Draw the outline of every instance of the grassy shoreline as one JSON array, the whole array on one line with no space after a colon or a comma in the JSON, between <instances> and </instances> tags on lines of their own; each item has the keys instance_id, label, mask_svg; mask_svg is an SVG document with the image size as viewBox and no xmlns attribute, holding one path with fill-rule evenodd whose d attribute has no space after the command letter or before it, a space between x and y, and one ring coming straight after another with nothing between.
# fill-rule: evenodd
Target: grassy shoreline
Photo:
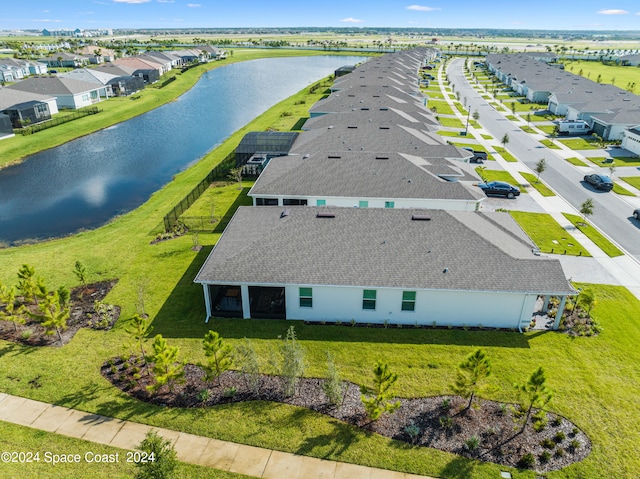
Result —
<instances>
[{"instance_id":1,"label":"grassy shoreline","mask_svg":"<svg viewBox=\"0 0 640 479\"><path fill-rule=\"evenodd\" d=\"M265 49L266 50L251 49L247 50L237 49L232 57L223 60L200 65L183 73L178 70L169 71L162 79L175 76L176 80L161 89L150 86L134 97L118 97L97 103L100 113L61 125L27 136L18 135L0 142L0 169L19 163L32 154L62 145L67 142L133 118L173 101L193 87L205 72L232 64L255 59L301 56L325 56L334 52ZM357 52L336 52L334 54L344 56L366 56Z\"/></svg>"}]
</instances>

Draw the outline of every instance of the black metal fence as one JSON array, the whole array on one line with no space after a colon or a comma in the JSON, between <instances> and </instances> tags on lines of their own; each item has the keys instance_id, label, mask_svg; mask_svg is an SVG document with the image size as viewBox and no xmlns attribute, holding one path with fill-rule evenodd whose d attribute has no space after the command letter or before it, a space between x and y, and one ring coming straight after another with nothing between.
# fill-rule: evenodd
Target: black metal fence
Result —
<instances>
[{"instance_id":1,"label":"black metal fence","mask_svg":"<svg viewBox=\"0 0 640 479\"><path fill-rule=\"evenodd\" d=\"M235 167L235 151L233 151L219 163L216 167L211 170L207 176L194 187L192 191L183 198L179 203L175 205L169 213L165 216L163 220L165 231L169 232L173 230L180 217L208 188L213 181L220 180L227 180L230 170ZM209 220L209 217L203 217ZM205 229L200 231L207 231Z\"/></svg>"},{"instance_id":2,"label":"black metal fence","mask_svg":"<svg viewBox=\"0 0 640 479\"><path fill-rule=\"evenodd\" d=\"M91 115L99 113L100 111L97 106L92 106L83 108L66 115L63 117L59 117L45 122L24 127L18 131L23 135L28 135L72 121Z\"/></svg>"}]
</instances>

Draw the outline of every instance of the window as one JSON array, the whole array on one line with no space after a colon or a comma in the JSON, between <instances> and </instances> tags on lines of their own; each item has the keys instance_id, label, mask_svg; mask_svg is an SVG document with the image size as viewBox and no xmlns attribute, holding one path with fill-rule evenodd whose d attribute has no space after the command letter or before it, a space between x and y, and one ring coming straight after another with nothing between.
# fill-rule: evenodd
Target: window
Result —
<instances>
[{"instance_id":1,"label":"window","mask_svg":"<svg viewBox=\"0 0 640 479\"><path fill-rule=\"evenodd\" d=\"M415 311L416 291L403 291L402 295L402 299L401 310L404 311Z\"/></svg>"},{"instance_id":2,"label":"window","mask_svg":"<svg viewBox=\"0 0 640 479\"><path fill-rule=\"evenodd\" d=\"M312 288L306 287L299 287L299 304L301 308L312 308Z\"/></svg>"},{"instance_id":3,"label":"window","mask_svg":"<svg viewBox=\"0 0 640 479\"><path fill-rule=\"evenodd\" d=\"M362 308L365 310L376 310L376 290L363 290L363 301Z\"/></svg>"},{"instance_id":4,"label":"window","mask_svg":"<svg viewBox=\"0 0 640 479\"><path fill-rule=\"evenodd\" d=\"M326 204L326 200L322 199L318 199L317 201L316 199L316 206L325 206Z\"/></svg>"},{"instance_id":5,"label":"window","mask_svg":"<svg viewBox=\"0 0 640 479\"><path fill-rule=\"evenodd\" d=\"M368 201L366 200L360 200L359 203L359 208L367 208L368 206Z\"/></svg>"},{"instance_id":6,"label":"window","mask_svg":"<svg viewBox=\"0 0 640 479\"><path fill-rule=\"evenodd\" d=\"M385 203L384 207L387 208L394 208L394 201L385 201Z\"/></svg>"}]
</instances>

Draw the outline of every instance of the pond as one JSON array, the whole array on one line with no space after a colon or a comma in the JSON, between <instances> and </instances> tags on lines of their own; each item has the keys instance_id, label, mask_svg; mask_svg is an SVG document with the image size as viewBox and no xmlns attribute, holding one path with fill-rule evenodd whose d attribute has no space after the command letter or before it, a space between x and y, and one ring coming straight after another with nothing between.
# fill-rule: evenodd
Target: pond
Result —
<instances>
[{"instance_id":1,"label":"pond","mask_svg":"<svg viewBox=\"0 0 640 479\"><path fill-rule=\"evenodd\" d=\"M115 217L138 207L179 172L187 168L225 140L231 134L277 103L333 72L338 67L362 62L364 57L342 56L314 56L255 60L229 65L207 72L193 88L174 101L140 116L32 156L20 164L0 170L0 243L10 245L29 240L63 236L102 225Z\"/></svg>"}]
</instances>

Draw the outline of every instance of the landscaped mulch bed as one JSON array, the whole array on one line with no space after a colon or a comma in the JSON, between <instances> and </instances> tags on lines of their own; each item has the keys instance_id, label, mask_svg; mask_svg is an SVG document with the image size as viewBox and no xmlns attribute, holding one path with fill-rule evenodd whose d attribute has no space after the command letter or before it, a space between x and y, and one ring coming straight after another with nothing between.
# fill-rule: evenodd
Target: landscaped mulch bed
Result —
<instances>
[{"instance_id":1,"label":"landscaped mulch bed","mask_svg":"<svg viewBox=\"0 0 640 479\"><path fill-rule=\"evenodd\" d=\"M591 441L566 418L546 412L547 426L537 433L530 423L521 434L516 433L522 428L514 423L515 406L491 401L481 401L479 405L466 410L467 401L457 396L442 396L407 399L399 399L401 406L394 414L383 415L378 421L370 423L366 417L358 385L345 382L346 393L343 403L336 407L330 405L322 388L324 379L304 378L299 380L294 397L286 397L283 392L283 379L276 376L260 375L258 389L253 391L246 376L237 371L227 371L220 376L220 385L205 384L201 367L189 364L185 366L185 382L174 385L172 392L166 386L154 393L147 390L147 386L153 384L152 376L147 373L140 358L130 358L125 362L122 358L109 360L102 366L102 374L117 387L140 400L161 406L190 408L206 407L243 401L260 400L280 402L311 409L384 436L419 446L430 447L457 454L470 458L515 467L527 452L535 457L534 469L543 472L560 469L585 458L591 450ZM473 435L480 441L476 449L466 444ZM406 428L412 425L416 426L417 435L411 437ZM546 447L540 444L547 438Z\"/></svg>"},{"instance_id":2,"label":"landscaped mulch bed","mask_svg":"<svg viewBox=\"0 0 640 479\"><path fill-rule=\"evenodd\" d=\"M111 306L104 312L102 318L95 310L95 301L102 301L117 282L117 280L109 280L72 288L70 296L70 316L67 322L67 328L61 332L62 341L55 331L48 335L46 330L40 323L35 320L27 318L25 324L18 324L17 329L11 321L0 321L0 339L32 346L61 346L68 343L80 328L87 328L108 330L115 324L120 314L120 306ZM37 305L28 305L29 309L34 313L38 312Z\"/></svg>"}]
</instances>

